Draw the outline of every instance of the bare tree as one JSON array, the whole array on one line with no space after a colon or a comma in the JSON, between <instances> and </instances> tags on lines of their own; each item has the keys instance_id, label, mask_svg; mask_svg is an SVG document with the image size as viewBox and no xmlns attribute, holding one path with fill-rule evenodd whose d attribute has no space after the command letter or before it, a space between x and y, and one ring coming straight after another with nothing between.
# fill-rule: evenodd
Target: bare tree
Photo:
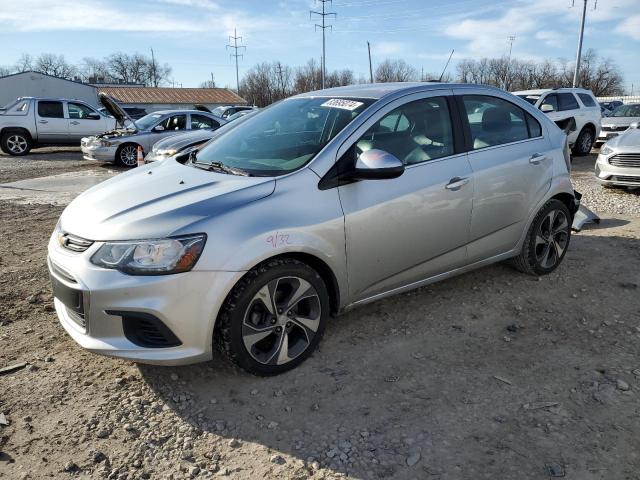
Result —
<instances>
[{"instance_id":1,"label":"bare tree","mask_svg":"<svg viewBox=\"0 0 640 480\"><path fill-rule=\"evenodd\" d=\"M14 69L17 73L21 72L33 70L34 68L33 64L34 64L33 58L30 54L22 53L17 62Z\"/></svg>"},{"instance_id":2,"label":"bare tree","mask_svg":"<svg viewBox=\"0 0 640 480\"><path fill-rule=\"evenodd\" d=\"M210 79L200 83L199 88L216 88L216 84L214 79Z\"/></svg>"},{"instance_id":3,"label":"bare tree","mask_svg":"<svg viewBox=\"0 0 640 480\"><path fill-rule=\"evenodd\" d=\"M138 53L129 55L123 52L118 52L108 56L105 62L107 71L110 77L115 81L121 83L136 83L151 86L157 86L167 81L172 71L171 67L166 64L160 65L156 62L154 63L151 58Z\"/></svg>"},{"instance_id":4,"label":"bare tree","mask_svg":"<svg viewBox=\"0 0 640 480\"><path fill-rule=\"evenodd\" d=\"M303 66L296 69L293 82L293 88L296 93L300 93L322 89L322 77L321 66L316 60L312 58Z\"/></svg>"},{"instance_id":5,"label":"bare tree","mask_svg":"<svg viewBox=\"0 0 640 480\"><path fill-rule=\"evenodd\" d=\"M72 79L77 72L76 68L65 60L64 55L56 55L52 53L44 53L39 55L35 61L33 69L41 73L67 79Z\"/></svg>"},{"instance_id":6,"label":"bare tree","mask_svg":"<svg viewBox=\"0 0 640 480\"><path fill-rule=\"evenodd\" d=\"M419 76L417 70L402 59L396 60L385 59L385 60L377 66L375 73L375 78L376 82L404 82L417 80Z\"/></svg>"},{"instance_id":7,"label":"bare tree","mask_svg":"<svg viewBox=\"0 0 640 480\"><path fill-rule=\"evenodd\" d=\"M11 74L14 72L13 68L5 66L0 66L0 77L6 76Z\"/></svg>"}]
</instances>

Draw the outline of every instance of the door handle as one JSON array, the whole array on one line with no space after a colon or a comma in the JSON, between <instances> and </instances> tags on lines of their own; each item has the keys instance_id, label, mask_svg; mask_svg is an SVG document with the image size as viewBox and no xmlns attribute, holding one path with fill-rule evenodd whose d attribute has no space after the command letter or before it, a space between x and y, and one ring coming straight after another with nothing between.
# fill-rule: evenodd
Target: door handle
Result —
<instances>
[{"instance_id":1,"label":"door handle","mask_svg":"<svg viewBox=\"0 0 640 480\"><path fill-rule=\"evenodd\" d=\"M49 122L46 120L39 120L39 121L38 123L42 124L46 124Z\"/></svg>"},{"instance_id":2,"label":"door handle","mask_svg":"<svg viewBox=\"0 0 640 480\"><path fill-rule=\"evenodd\" d=\"M445 187L446 189L455 191L460 189L460 188L468 183L469 183L469 178L467 178L453 177Z\"/></svg>"},{"instance_id":3,"label":"door handle","mask_svg":"<svg viewBox=\"0 0 640 480\"><path fill-rule=\"evenodd\" d=\"M531 164L536 165L540 164L540 162L545 160L548 158L544 155L539 153L535 153L530 157L529 162Z\"/></svg>"},{"instance_id":4,"label":"door handle","mask_svg":"<svg viewBox=\"0 0 640 480\"><path fill-rule=\"evenodd\" d=\"M76 121L71 121L70 123L73 125L79 125L80 122Z\"/></svg>"}]
</instances>

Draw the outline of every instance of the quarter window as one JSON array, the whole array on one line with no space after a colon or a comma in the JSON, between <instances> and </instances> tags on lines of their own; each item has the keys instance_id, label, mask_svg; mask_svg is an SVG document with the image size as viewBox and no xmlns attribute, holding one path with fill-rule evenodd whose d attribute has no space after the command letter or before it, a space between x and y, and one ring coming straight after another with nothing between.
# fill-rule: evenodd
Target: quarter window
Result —
<instances>
[{"instance_id":1,"label":"quarter window","mask_svg":"<svg viewBox=\"0 0 640 480\"><path fill-rule=\"evenodd\" d=\"M211 118L204 115L196 114L191 114L191 129L214 129L219 127L219 123Z\"/></svg>"},{"instance_id":2,"label":"quarter window","mask_svg":"<svg viewBox=\"0 0 640 480\"><path fill-rule=\"evenodd\" d=\"M583 93L578 93L578 96L586 108L587 107L592 107L596 106L596 104L592 97L590 95Z\"/></svg>"},{"instance_id":3,"label":"quarter window","mask_svg":"<svg viewBox=\"0 0 640 480\"><path fill-rule=\"evenodd\" d=\"M97 120L97 118L92 118L88 116L95 112L91 109L85 105L77 103L68 102L69 119L82 119Z\"/></svg>"},{"instance_id":4,"label":"quarter window","mask_svg":"<svg viewBox=\"0 0 640 480\"><path fill-rule=\"evenodd\" d=\"M356 150L358 154L371 149L379 149L392 154L402 161L406 165L415 164L454 154L454 145L450 114L446 99L442 97L434 97L410 102L390 112L372 126L356 143Z\"/></svg>"},{"instance_id":5,"label":"quarter window","mask_svg":"<svg viewBox=\"0 0 640 480\"><path fill-rule=\"evenodd\" d=\"M62 102L56 101L38 101L38 114L40 117L51 118L64 118L63 107Z\"/></svg>"},{"instance_id":6,"label":"quarter window","mask_svg":"<svg viewBox=\"0 0 640 480\"><path fill-rule=\"evenodd\" d=\"M529 131L525 117L525 112L519 107L505 100L496 97L475 95L473 96L463 96L463 101L470 129L472 140L473 150L529 139Z\"/></svg>"},{"instance_id":7,"label":"quarter window","mask_svg":"<svg viewBox=\"0 0 640 480\"><path fill-rule=\"evenodd\" d=\"M560 93L556 95L558 95L559 101L559 111L573 110L579 108L577 101L573 94L569 93Z\"/></svg>"}]
</instances>

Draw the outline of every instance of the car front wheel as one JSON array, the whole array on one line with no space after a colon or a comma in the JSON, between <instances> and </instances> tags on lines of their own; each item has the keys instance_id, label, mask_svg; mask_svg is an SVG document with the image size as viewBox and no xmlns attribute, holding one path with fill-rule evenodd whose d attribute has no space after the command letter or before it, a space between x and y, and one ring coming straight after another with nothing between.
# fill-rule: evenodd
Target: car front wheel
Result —
<instances>
[{"instance_id":1,"label":"car front wheel","mask_svg":"<svg viewBox=\"0 0 640 480\"><path fill-rule=\"evenodd\" d=\"M576 156L583 156L589 154L593 146L594 140L594 133L588 128L584 128L580 133L577 139L573 148L572 153Z\"/></svg>"},{"instance_id":2,"label":"car front wheel","mask_svg":"<svg viewBox=\"0 0 640 480\"><path fill-rule=\"evenodd\" d=\"M550 273L560 265L565 255L569 245L571 234L571 216L566 204L556 199L552 199L539 211L529 229L520 255L513 259L514 266L522 272L533 275L542 275Z\"/></svg>"},{"instance_id":3,"label":"car front wheel","mask_svg":"<svg viewBox=\"0 0 640 480\"><path fill-rule=\"evenodd\" d=\"M305 264L294 259L280 258L263 263L248 272L234 288L225 301L218 318L214 339L224 354L232 361L245 370L253 374L266 376L279 374L294 368L311 355L321 339L330 309L327 289L324 282L317 272Z\"/></svg>"},{"instance_id":4,"label":"car front wheel","mask_svg":"<svg viewBox=\"0 0 640 480\"><path fill-rule=\"evenodd\" d=\"M116 153L116 163L123 166L131 168L137 166L137 145L133 144L125 144L120 147Z\"/></svg>"},{"instance_id":5,"label":"car front wheel","mask_svg":"<svg viewBox=\"0 0 640 480\"><path fill-rule=\"evenodd\" d=\"M23 156L28 154L32 146L32 142L30 136L21 132L9 132L4 134L0 140L0 143L3 151L13 156Z\"/></svg>"}]
</instances>

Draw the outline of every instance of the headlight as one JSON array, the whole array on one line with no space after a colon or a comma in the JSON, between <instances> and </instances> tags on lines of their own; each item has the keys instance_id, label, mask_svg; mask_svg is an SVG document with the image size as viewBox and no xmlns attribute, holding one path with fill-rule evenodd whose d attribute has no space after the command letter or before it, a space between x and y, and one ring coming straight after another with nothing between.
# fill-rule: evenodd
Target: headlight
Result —
<instances>
[{"instance_id":1,"label":"headlight","mask_svg":"<svg viewBox=\"0 0 640 480\"><path fill-rule=\"evenodd\" d=\"M178 151L175 149L158 149L155 153L156 155L161 156L173 156Z\"/></svg>"},{"instance_id":2,"label":"headlight","mask_svg":"<svg viewBox=\"0 0 640 480\"><path fill-rule=\"evenodd\" d=\"M614 152L613 148L612 148L606 144L600 148L600 154L604 155L608 155Z\"/></svg>"},{"instance_id":3,"label":"headlight","mask_svg":"<svg viewBox=\"0 0 640 480\"><path fill-rule=\"evenodd\" d=\"M116 144L107 140L100 140L100 145L103 147L110 147L115 145Z\"/></svg>"},{"instance_id":4,"label":"headlight","mask_svg":"<svg viewBox=\"0 0 640 480\"><path fill-rule=\"evenodd\" d=\"M179 273L191 270L197 261L203 249L206 239L206 234L197 234L188 236L153 240L105 242L91 258L91 263L104 268L116 269L124 273L135 275L158 275Z\"/></svg>"}]
</instances>

